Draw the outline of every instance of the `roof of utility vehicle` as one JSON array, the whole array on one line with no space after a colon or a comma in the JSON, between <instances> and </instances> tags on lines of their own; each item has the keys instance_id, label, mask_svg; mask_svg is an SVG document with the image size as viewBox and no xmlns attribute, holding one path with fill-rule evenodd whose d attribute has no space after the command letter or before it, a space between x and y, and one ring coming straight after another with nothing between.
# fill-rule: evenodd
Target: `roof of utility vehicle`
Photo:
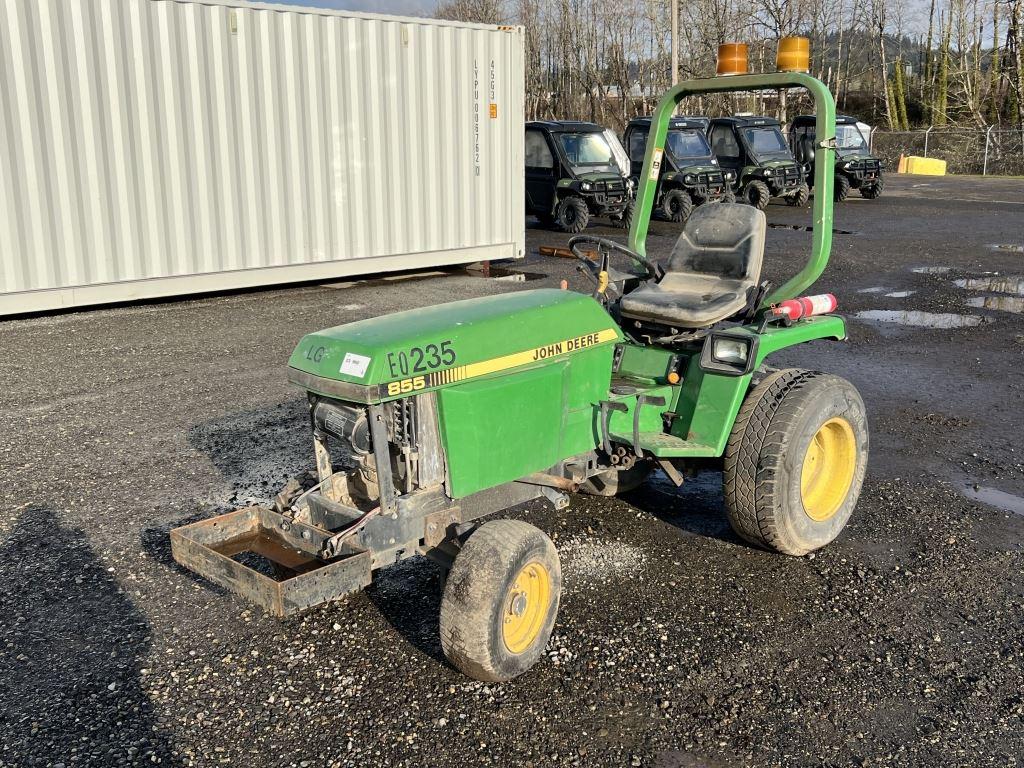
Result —
<instances>
[{"instance_id":1,"label":"roof of utility vehicle","mask_svg":"<svg viewBox=\"0 0 1024 768\"><path fill-rule=\"evenodd\" d=\"M727 125L737 127L758 127L762 126L779 127L781 126L780 122L774 118L762 116L733 116L731 117L716 117L711 120L711 124Z\"/></svg>"},{"instance_id":2,"label":"roof of utility vehicle","mask_svg":"<svg viewBox=\"0 0 1024 768\"><path fill-rule=\"evenodd\" d=\"M709 118L703 117L683 116L669 118L669 129L689 129L693 128L702 130L706 129L709 123ZM629 126L649 128L652 121L652 117L640 117L630 121Z\"/></svg>"},{"instance_id":3,"label":"roof of utility vehicle","mask_svg":"<svg viewBox=\"0 0 1024 768\"><path fill-rule=\"evenodd\" d=\"M526 127L542 128L551 132L570 132L574 133L595 132L599 133L604 131L603 127L594 123L581 121L531 121L526 123Z\"/></svg>"},{"instance_id":4,"label":"roof of utility vehicle","mask_svg":"<svg viewBox=\"0 0 1024 768\"><path fill-rule=\"evenodd\" d=\"M801 127L815 124L816 118L814 115L799 115L793 119L792 123L794 127ZM857 117L846 115L836 115L835 121L836 125L855 125L859 122Z\"/></svg>"}]
</instances>

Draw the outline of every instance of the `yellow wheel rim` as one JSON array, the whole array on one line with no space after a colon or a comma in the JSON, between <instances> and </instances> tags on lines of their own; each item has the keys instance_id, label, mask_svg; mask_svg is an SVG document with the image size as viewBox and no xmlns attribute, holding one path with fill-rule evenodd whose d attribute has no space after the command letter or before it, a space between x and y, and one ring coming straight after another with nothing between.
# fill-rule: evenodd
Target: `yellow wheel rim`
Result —
<instances>
[{"instance_id":1,"label":"yellow wheel rim","mask_svg":"<svg viewBox=\"0 0 1024 768\"><path fill-rule=\"evenodd\" d=\"M857 449L855 436L851 425L844 419L836 417L828 420L820 427L810 443L804 457L801 478L801 495L805 513L812 519L819 522L827 521L834 516L846 499L854 478L857 461Z\"/></svg>"},{"instance_id":2,"label":"yellow wheel rim","mask_svg":"<svg viewBox=\"0 0 1024 768\"><path fill-rule=\"evenodd\" d=\"M525 565L516 576L505 598L502 619L502 638L507 649L514 654L522 653L534 643L541 631L549 610L552 590L551 577L547 569L540 562L534 561Z\"/></svg>"}]
</instances>

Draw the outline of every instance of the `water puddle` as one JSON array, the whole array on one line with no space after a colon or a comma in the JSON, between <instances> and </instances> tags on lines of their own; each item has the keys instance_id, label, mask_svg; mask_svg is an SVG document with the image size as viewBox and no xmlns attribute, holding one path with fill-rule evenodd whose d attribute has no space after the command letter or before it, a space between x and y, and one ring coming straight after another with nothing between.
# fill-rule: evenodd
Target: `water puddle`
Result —
<instances>
[{"instance_id":1,"label":"water puddle","mask_svg":"<svg viewBox=\"0 0 1024 768\"><path fill-rule=\"evenodd\" d=\"M969 315L950 313L934 313L919 311L893 310L867 310L856 313L856 317L864 320L915 327L938 329L948 329L973 327L992 322L991 318Z\"/></svg>"},{"instance_id":2,"label":"water puddle","mask_svg":"<svg viewBox=\"0 0 1024 768\"><path fill-rule=\"evenodd\" d=\"M974 485L970 485L963 489L964 495L968 498L985 504L1006 512L1024 516L1024 498L994 488Z\"/></svg>"},{"instance_id":3,"label":"water puddle","mask_svg":"<svg viewBox=\"0 0 1024 768\"><path fill-rule=\"evenodd\" d=\"M890 289L886 287L876 286L874 287L864 288L857 291L858 293L871 294L877 294L884 293Z\"/></svg>"},{"instance_id":4,"label":"water puddle","mask_svg":"<svg viewBox=\"0 0 1024 768\"><path fill-rule=\"evenodd\" d=\"M885 293L885 296L889 298L905 298L911 296L917 292L914 290L901 290Z\"/></svg>"},{"instance_id":5,"label":"water puddle","mask_svg":"<svg viewBox=\"0 0 1024 768\"><path fill-rule=\"evenodd\" d=\"M966 302L968 306L1009 312L1020 314L1024 313L1024 298L1012 296L985 296L969 298Z\"/></svg>"},{"instance_id":6,"label":"water puddle","mask_svg":"<svg viewBox=\"0 0 1024 768\"><path fill-rule=\"evenodd\" d=\"M911 271L918 274L945 274L951 271L953 267L945 266L923 266L912 268Z\"/></svg>"},{"instance_id":7,"label":"water puddle","mask_svg":"<svg viewBox=\"0 0 1024 768\"><path fill-rule=\"evenodd\" d=\"M995 276L993 277L980 277L955 280L954 283L957 287L970 290L977 290L1024 296L1024 278L1016 277L1005 277Z\"/></svg>"},{"instance_id":8,"label":"water puddle","mask_svg":"<svg viewBox=\"0 0 1024 768\"><path fill-rule=\"evenodd\" d=\"M1018 244L990 244L989 247L994 250L1015 253L1024 253L1024 245Z\"/></svg>"},{"instance_id":9,"label":"water puddle","mask_svg":"<svg viewBox=\"0 0 1024 768\"><path fill-rule=\"evenodd\" d=\"M774 229L800 231L813 232L814 230L812 226L786 224L780 223L768 223L768 228ZM848 235L858 234L853 231L834 228L832 229L833 234Z\"/></svg>"}]
</instances>

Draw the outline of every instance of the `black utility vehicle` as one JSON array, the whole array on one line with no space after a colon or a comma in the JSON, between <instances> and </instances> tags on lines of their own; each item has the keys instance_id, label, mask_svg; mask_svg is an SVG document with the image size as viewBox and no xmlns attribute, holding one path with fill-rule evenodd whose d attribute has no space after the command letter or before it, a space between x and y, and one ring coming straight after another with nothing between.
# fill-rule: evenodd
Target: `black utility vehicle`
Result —
<instances>
[{"instance_id":1,"label":"black utility vehicle","mask_svg":"<svg viewBox=\"0 0 1024 768\"><path fill-rule=\"evenodd\" d=\"M856 118L844 115L836 115L836 144L834 198L837 202L845 200L851 189L858 189L863 198L872 199L878 198L883 190L882 162L872 155L866 138L860 129ZM803 165L807 177L813 185L815 154L815 117L811 115L800 115L792 121L789 134L790 147L797 160Z\"/></svg>"},{"instance_id":2,"label":"black utility vehicle","mask_svg":"<svg viewBox=\"0 0 1024 768\"><path fill-rule=\"evenodd\" d=\"M526 211L547 225L556 224L565 232L578 233L584 229L592 215L608 216L614 226L628 227L632 218L634 187L616 163L612 148L603 128L593 123L569 121L538 121L527 123L525 140L526 176Z\"/></svg>"},{"instance_id":3,"label":"black utility vehicle","mask_svg":"<svg viewBox=\"0 0 1024 768\"><path fill-rule=\"evenodd\" d=\"M695 206L708 202L736 201L731 187L735 177L735 171L723 171L712 153L706 137L708 119L697 117L672 117L669 122L663 155L660 159L660 173L654 206L669 221L685 222ZM641 174L651 122L651 117L633 119L627 126L624 137L631 163L631 178L638 179Z\"/></svg>"},{"instance_id":4,"label":"black utility vehicle","mask_svg":"<svg viewBox=\"0 0 1024 768\"><path fill-rule=\"evenodd\" d=\"M771 197L781 197L790 205L805 205L809 197L809 190L801 167L794 158L781 131L779 121L769 117L738 116L711 119L708 133L712 150L722 168L736 173L735 189L737 197L759 209L765 209Z\"/></svg>"}]
</instances>

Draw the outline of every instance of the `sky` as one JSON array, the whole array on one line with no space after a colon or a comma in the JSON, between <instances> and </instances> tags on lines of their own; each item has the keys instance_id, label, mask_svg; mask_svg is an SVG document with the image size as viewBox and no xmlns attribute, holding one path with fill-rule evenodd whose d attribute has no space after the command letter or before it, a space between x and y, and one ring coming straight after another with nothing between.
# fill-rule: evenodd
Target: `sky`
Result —
<instances>
[{"instance_id":1,"label":"sky","mask_svg":"<svg viewBox=\"0 0 1024 768\"><path fill-rule=\"evenodd\" d=\"M437 5L436 0L261 0L265 2L288 5L298 5L310 7L318 7L396 15L411 15L415 16L428 15Z\"/></svg>"}]
</instances>

